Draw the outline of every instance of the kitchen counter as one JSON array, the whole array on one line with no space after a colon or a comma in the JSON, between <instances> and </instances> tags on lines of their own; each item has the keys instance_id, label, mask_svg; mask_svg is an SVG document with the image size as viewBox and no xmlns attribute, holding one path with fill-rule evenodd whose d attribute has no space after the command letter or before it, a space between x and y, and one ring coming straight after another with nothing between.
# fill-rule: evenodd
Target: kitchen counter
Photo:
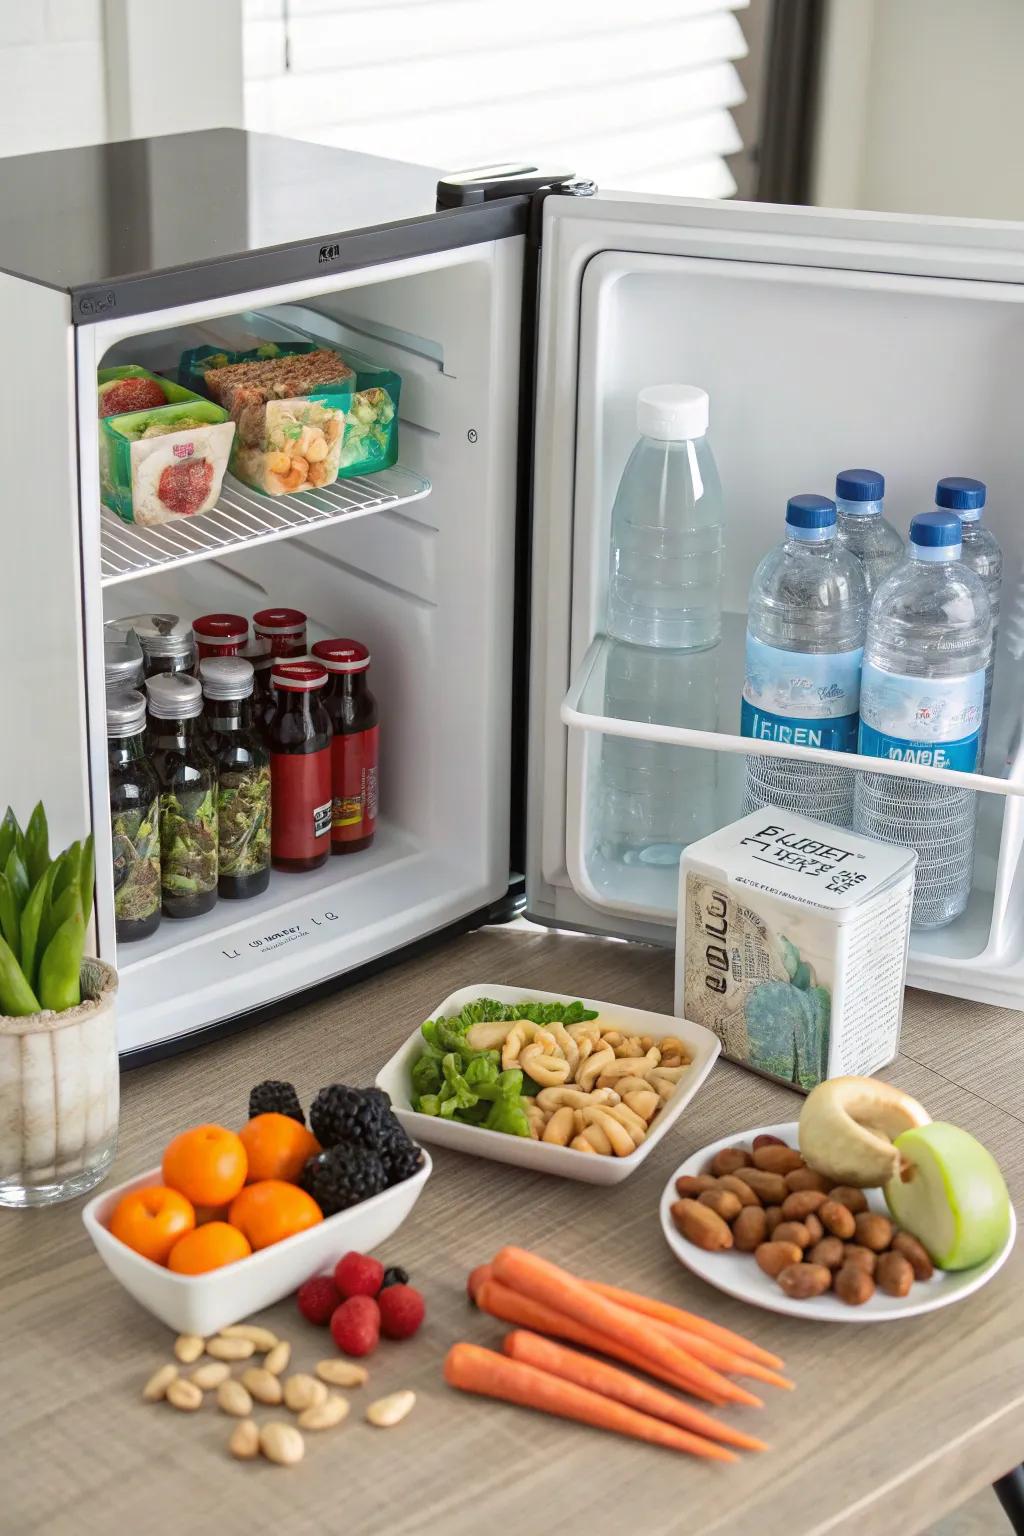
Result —
<instances>
[{"instance_id":1,"label":"kitchen counter","mask_svg":"<svg viewBox=\"0 0 1024 1536\"><path fill-rule=\"evenodd\" d=\"M407 1268L428 1299L428 1320L415 1341L384 1345L368 1362L372 1376L343 1428L307 1437L306 1460L296 1469L233 1462L224 1449L233 1424L211 1404L192 1416L140 1401L145 1379L171 1352L171 1335L122 1291L95 1256L80 1221L81 1201L47 1211L0 1214L1 1531L23 1536L281 1532L297 1536L344 1530L356 1536L470 1536L485 1531L708 1536L912 1536L1024 1457L1024 1289L1020 1249L989 1286L959 1306L923 1318L873 1327L813 1324L745 1308L703 1285L678 1265L661 1237L656 1210L666 1178L690 1152L727 1132L798 1116L801 1097L722 1062L677 1126L632 1179L608 1191L434 1150L435 1170L414 1213L380 1255ZM507 1241L528 1245L580 1271L701 1311L784 1356L795 1393L767 1390L764 1410L734 1410L732 1417L769 1441L773 1450L730 1467L712 1466L505 1405L452 1393L441 1381L440 1359L455 1338L496 1343L502 1327L465 1304L465 1274ZM575 993L670 1012L673 962L670 953L566 935L494 930L469 936L270 1024L125 1076L120 1144L112 1182L155 1163L172 1133L204 1120L241 1124L251 1083L269 1076L293 1079L304 1102L331 1079L365 1083L424 1016L454 988L480 980ZM934 1117L956 1121L984 1140L1000 1161L1013 1191L1023 1188L1020 1108L1024 1045L1019 1015L913 991L907 997L902 1056L884 1075L924 1101ZM332 1352L329 1335L303 1323L290 1299L260 1317L294 1344L293 1370ZM361 1421L369 1394L414 1387L418 1406L402 1427L382 1432Z\"/></svg>"}]
</instances>

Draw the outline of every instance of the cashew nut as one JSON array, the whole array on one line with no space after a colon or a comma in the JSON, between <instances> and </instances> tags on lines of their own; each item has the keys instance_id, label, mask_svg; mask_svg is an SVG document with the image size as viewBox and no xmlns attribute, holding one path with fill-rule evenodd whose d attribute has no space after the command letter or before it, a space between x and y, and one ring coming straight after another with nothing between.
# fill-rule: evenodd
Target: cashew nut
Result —
<instances>
[{"instance_id":1,"label":"cashew nut","mask_svg":"<svg viewBox=\"0 0 1024 1536\"><path fill-rule=\"evenodd\" d=\"M555 1021L548 1027L550 1032L569 1065L569 1078L574 1076L579 1060L580 1053L578 1045L560 1021Z\"/></svg>"},{"instance_id":2,"label":"cashew nut","mask_svg":"<svg viewBox=\"0 0 1024 1536\"><path fill-rule=\"evenodd\" d=\"M614 1116L612 1112L600 1107L593 1107L575 1112L582 1117L585 1129L583 1133L593 1142L595 1133L598 1129L605 1135L615 1156L629 1156L634 1150L636 1144L632 1135Z\"/></svg>"},{"instance_id":3,"label":"cashew nut","mask_svg":"<svg viewBox=\"0 0 1024 1536\"><path fill-rule=\"evenodd\" d=\"M600 1075L603 1086L614 1086L617 1079L627 1076L645 1078L660 1064L660 1053L656 1047L652 1047L645 1056L617 1058L613 1056L612 1060L605 1065Z\"/></svg>"},{"instance_id":4,"label":"cashew nut","mask_svg":"<svg viewBox=\"0 0 1024 1536\"><path fill-rule=\"evenodd\" d=\"M646 1122L650 1122L660 1105L660 1099L657 1092L646 1089L629 1091L623 1094L623 1102Z\"/></svg>"},{"instance_id":5,"label":"cashew nut","mask_svg":"<svg viewBox=\"0 0 1024 1536\"><path fill-rule=\"evenodd\" d=\"M546 1030L538 1030L532 1042L522 1048L519 1054L519 1066L535 1081L544 1086L552 1086L564 1083L570 1075L569 1063L561 1053L553 1036Z\"/></svg>"},{"instance_id":6,"label":"cashew nut","mask_svg":"<svg viewBox=\"0 0 1024 1536\"><path fill-rule=\"evenodd\" d=\"M585 1127L582 1127L570 1145L575 1146L582 1140L588 1144L588 1149L600 1155L612 1155L612 1144L602 1128L595 1123ZM577 1111L577 1116L582 1112Z\"/></svg>"},{"instance_id":7,"label":"cashew nut","mask_svg":"<svg viewBox=\"0 0 1024 1536\"><path fill-rule=\"evenodd\" d=\"M491 1022L481 1021L472 1025L467 1032L466 1037L467 1044L476 1052L501 1048L512 1026L506 1021Z\"/></svg>"},{"instance_id":8,"label":"cashew nut","mask_svg":"<svg viewBox=\"0 0 1024 1536\"><path fill-rule=\"evenodd\" d=\"M548 1120L541 1137L541 1141L562 1146L568 1145L576 1130L575 1121L576 1110L570 1106L563 1106L555 1111Z\"/></svg>"},{"instance_id":9,"label":"cashew nut","mask_svg":"<svg viewBox=\"0 0 1024 1536\"><path fill-rule=\"evenodd\" d=\"M532 1139L540 1140L547 1123L547 1117L542 1109L536 1104L534 1099L524 1096L522 1102L530 1128L530 1132Z\"/></svg>"},{"instance_id":10,"label":"cashew nut","mask_svg":"<svg viewBox=\"0 0 1024 1536\"><path fill-rule=\"evenodd\" d=\"M607 1068L616 1061L612 1048L601 1044L577 1070L577 1084L587 1092L593 1088ZM612 1086L603 1083L599 1086Z\"/></svg>"},{"instance_id":11,"label":"cashew nut","mask_svg":"<svg viewBox=\"0 0 1024 1536\"><path fill-rule=\"evenodd\" d=\"M543 1088L535 1097L536 1103L547 1113L551 1113L565 1106L579 1108L595 1104L611 1105L619 1102L620 1095L614 1090L598 1090L588 1093L567 1083L567 1085Z\"/></svg>"}]
</instances>

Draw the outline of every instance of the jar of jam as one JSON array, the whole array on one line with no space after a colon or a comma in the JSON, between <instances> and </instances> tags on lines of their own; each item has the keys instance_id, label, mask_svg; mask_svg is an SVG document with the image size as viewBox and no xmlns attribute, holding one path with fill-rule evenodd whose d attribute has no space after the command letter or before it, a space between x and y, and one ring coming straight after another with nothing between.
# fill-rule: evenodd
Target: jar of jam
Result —
<instances>
[{"instance_id":1,"label":"jar of jam","mask_svg":"<svg viewBox=\"0 0 1024 1536\"><path fill-rule=\"evenodd\" d=\"M192 627L197 661L214 656L228 656L240 654L249 641L249 623L243 616L227 613L214 613L194 619Z\"/></svg>"},{"instance_id":2,"label":"jar of jam","mask_svg":"<svg viewBox=\"0 0 1024 1536\"><path fill-rule=\"evenodd\" d=\"M218 815L218 895L228 899L245 899L266 891L270 876L271 789L269 755L259 739L252 722L253 666L241 657L206 658L200 665L200 680L203 692L207 745L218 767L217 811Z\"/></svg>"},{"instance_id":3,"label":"jar of jam","mask_svg":"<svg viewBox=\"0 0 1024 1536\"><path fill-rule=\"evenodd\" d=\"M319 694L327 682L327 670L318 662L278 661L271 673L277 704L269 729L272 805L271 855L273 868L291 872L312 870L326 863L330 848L332 796L331 783L331 724Z\"/></svg>"},{"instance_id":4,"label":"jar of jam","mask_svg":"<svg viewBox=\"0 0 1024 1536\"><path fill-rule=\"evenodd\" d=\"M276 701L271 682L271 672L275 659L269 640L253 639L241 654L252 665L254 672L254 686L251 704L253 726L261 736L265 737L267 728L276 708Z\"/></svg>"},{"instance_id":5,"label":"jar of jam","mask_svg":"<svg viewBox=\"0 0 1024 1536\"><path fill-rule=\"evenodd\" d=\"M145 753L146 701L141 693L131 688L109 692L106 701L109 797L112 842L115 930L118 944L146 938L158 928L161 915L161 880L159 826L159 781Z\"/></svg>"},{"instance_id":6,"label":"jar of jam","mask_svg":"<svg viewBox=\"0 0 1024 1536\"><path fill-rule=\"evenodd\" d=\"M135 615L120 622L132 627L142 648L146 677L166 673L193 673L195 666L195 644L190 626L176 615L168 614Z\"/></svg>"},{"instance_id":7,"label":"jar of jam","mask_svg":"<svg viewBox=\"0 0 1024 1536\"><path fill-rule=\"evenodd\" d=\"M203 706L201 685L195 678L181 674L163 674L147 679L149 723L147 735L148 752L160 785L160 833L162 912L168 918L190 918L211 910L217 899L217 768L197 729Z\"/></svg>"},{"instance_id":8,"label":"jar of jam","mask_svg":"<svg viewBox=\"0 0 1024 1536\"><path fill-rule=\"evenodd\" d=\"M253 627L256 638L269 640L274 656L284 658L304 657L307 652L307 615L297 608L266 608L253 615Z\"/></svg>"},{"instance_id":9,"label":"jar of jam","mask_svg":"<svg viewBox=\"0 0 1024 1536\"><path fill-rule=\"evenodd\" d=\"M331 851L335 854L353 853L369 847L375 834L378 802L378 755L379 717L376 701L368 686L369 651L363 643L350 639L333 639L316 642L312 651L331 676L323 701L332 724L332 814Z\"/></svg>"}]
</instances>

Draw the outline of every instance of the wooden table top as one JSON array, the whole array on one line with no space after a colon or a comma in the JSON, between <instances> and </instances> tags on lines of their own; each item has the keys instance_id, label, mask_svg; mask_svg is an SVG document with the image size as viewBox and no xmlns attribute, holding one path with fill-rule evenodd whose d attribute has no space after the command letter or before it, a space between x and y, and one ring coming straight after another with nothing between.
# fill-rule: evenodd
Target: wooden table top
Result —
<instances>
[{"instance_id":1,"label":"wooden table top","mask_svg":"<svg viewBox=\"0 0 1024 1536\"><path fill-rule=\"evenodd\" d=\"M609 1190L434 1150L435 1170L411 1218L380 1255L407 1268L428 1299L428 1321L414 1342L384 1345L369 1361L371 1378L342 1429L307 1436L306 1460L296 1469L233 1462L224 1449L233 1423L207 1403L193 1416L141 1402L143 1382L171 1353L171 1335L122 1291L95 1255L80 1221L81 1201L47 1211L0 1214L0 1463L4 1468L0 1530L18 1536L285 1532L290 1536L352 1531L353 1536L476 1536L480 1529L618 1536L751 1536L911 1536L1024 1457L1024 1292L1019 1251L990 1285L961 1305L920 1319L875 1326L823 1325L756 1312L706 1287L679 1266L659 1234L657 1202L669 1174L693 1150L730 1131L798 1116L801 1099L789 1091L722 1062L676 1127L633 1178ZM798 1390L769 1393L765 1409L733 1412L773 1447L734 1466L711 1465L446 1389L439 1370L446 1348L458 1338L496 1344L502 1328L464 1302L465 1274L506 1242L526 1244L575 1269L691 1308L742 1330L782 1356ZM328 1080L365 1083L427 1013L454 988L480 980L569 992L670 1012L673 957L641 946L534 932L492 930L469 936L270 1024L125 1076L116 1182L156 1162L170 1135L201 1120L241 1123L251 1083L268 1076L292 1079L305 1103ZM901 1058L884 1074L924 1101L935 1118L954 1120L982 1138L1001 1162L1014 1192L1022 1187L1020 1096L1024 1044L1019 1015L921 993L908 993ZM289 1299L260 1317L294 1344L293 1370L331 1353L329 1337L301 1321ZM418 1405L403 1426L386 1433L363 1422L360 1408L374 1393L414 1387Z\"/></svg>"}]
</instances>

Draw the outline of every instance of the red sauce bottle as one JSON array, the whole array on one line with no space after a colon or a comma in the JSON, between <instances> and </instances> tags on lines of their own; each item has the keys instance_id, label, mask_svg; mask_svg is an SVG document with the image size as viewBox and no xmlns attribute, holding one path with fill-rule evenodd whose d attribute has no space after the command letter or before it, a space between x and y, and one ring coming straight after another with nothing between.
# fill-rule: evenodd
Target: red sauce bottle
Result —
<instances>
[{"instance_id":1,"label":"red sauce bottle","mask_svg":"<svg viewBox=\"0 0 1024 1536\"><path fill-rule=\"evenodd\" d=\"M227 613L216 613L195 618L192 626L197 662L207 657L239 655L249 641L249 623L243 616Z\"/></svg>"},{"instance_id":2,"label":"red sauce bottle","mask_svg":"<svg viewBox=\"0 0 1024 1536\"><path fill-rule=\"evenodd\" d=\"M302 657L307 653L307 615L297 608L265 608L252 616L255 638L269 641L273 655L284 658Z\"/></svg>"},{"instance_id":3,"label":"red sauce bottle","mask_svg":"<svg viewBox=\"0 0 1024 1536\"><path fill-rule=\"evenodd\" d=\"M332 812L331 853L338 854L354 853L370 846L375 835L378 804L378 768L379 716L377 703L366 682L371 656L365 644L351 639L335 639L316 642L312 653L332 674L324 702L334 733L332 748Z\"/></svg>"},{"instance_id":4,"label":"red sauce bottle","mask_svg":"<svg viewBox=\"0 0 1024 1536\"><path fill-rule=\"evenodd\" d=\"M292 872L310 871L326 863L329 854L332 810L331 761L332 727L319 694L327 682L327 670L317 662L279 662L271 673L277 704L267 732L271 767L271 862L275 869Z\"/></svg>"}]
</instances>

